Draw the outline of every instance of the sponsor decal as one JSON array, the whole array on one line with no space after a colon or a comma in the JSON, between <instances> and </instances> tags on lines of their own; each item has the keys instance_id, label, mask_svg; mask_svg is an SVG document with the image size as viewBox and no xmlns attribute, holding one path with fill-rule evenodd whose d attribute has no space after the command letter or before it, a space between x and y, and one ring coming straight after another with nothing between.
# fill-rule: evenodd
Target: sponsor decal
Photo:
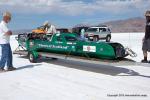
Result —
<instances>
[{"instance_id":1,"label":"sponsor decal","mask_svg":"<svg viewBox=\"0 0 150 100\"><path fill-rule=\"evenodd\" d=\"M67 44L74 44L71 42L67 42Z\"/></svg>"},{"instance_id":2,"label":"sponsor decal","mask_svg":"<svg viewBox=\"0 0 150 100\"><path fill-rule=\"evenodd\" d=\"M83 46L83 51L90 52L96 52L96 46L85 46L87 45Z\"/></svg>"},{"instance_id":3,"label":"sponsor decal","mask_svg":"<svg viewBox=\"0 0 150 100\"><path fill-rule=\"evenodd\" d=\"M68 46L63 46L59 45L55 46L57 45L50 45L38 44L39 47L46 48L50 48L63 49L68 49Z\"/></svg>"},{"instance_id":4,"label":"sponsor decal","mask_svg":"<svg viewBox=\"0 0 150 100\"><path fill-rule=\"evenodd\" d=\"M76 43L71 42L67 42L67 44L70 44L75 45Z\"/></svg>"}]
</instances>

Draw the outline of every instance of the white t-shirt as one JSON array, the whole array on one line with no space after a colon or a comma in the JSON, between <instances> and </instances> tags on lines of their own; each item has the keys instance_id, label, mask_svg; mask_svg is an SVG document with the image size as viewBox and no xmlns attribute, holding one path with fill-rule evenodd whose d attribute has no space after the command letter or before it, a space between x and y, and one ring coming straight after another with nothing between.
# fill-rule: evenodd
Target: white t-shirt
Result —
<instances>
[{"instance_id":1,"label":"white t-shirt","mask_svg":"<svg viewBox=\"0 0 150 100\"><path fill-rule=\"evenodd\" d=\"M8 26L7 28L7 23L3 21L1 21L0 26L0 44L5 44L9 43L10 39L10 35L6 35L5 33L9 31Z\"/></svg>"},{"instance_id":2,"label":"white t-shirt","mask_svg":"<svg viewBox=\"0 0 150 100\"><path fill-rule=\"evenodd\" d=\"M47 33L50 33L55 34L56 33L56 29L54 25L51 25L49 29L47 29Z\"/></svg>"}]
</instances>

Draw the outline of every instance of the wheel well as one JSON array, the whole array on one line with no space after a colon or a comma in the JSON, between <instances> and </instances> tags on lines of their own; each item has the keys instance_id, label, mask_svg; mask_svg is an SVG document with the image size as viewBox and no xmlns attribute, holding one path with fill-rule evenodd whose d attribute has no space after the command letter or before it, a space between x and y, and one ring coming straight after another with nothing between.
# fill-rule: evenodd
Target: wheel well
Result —
<instances>
[{"instance_id":1,"label":"wheel well","mask_svg":"<svg viewBox=\"0 0 150 100\"><path fill-rule=\"evenodd\" d=\"M111 34L109 34L105 37L109 37L107 36L111 37Z\"/></svg>"}]
</instances>

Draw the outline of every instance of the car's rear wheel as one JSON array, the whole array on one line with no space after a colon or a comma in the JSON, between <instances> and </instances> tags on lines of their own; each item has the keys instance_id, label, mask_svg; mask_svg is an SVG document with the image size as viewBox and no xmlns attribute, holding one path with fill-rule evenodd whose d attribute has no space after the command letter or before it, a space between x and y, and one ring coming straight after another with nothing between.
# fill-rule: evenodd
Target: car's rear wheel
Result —
<instances>
[{"instance_id":1,"label":"car's rear wheel","mask_svg":"<svg viewBox=\"0 0 150 100\"><path fill-rule=\"evenodd\" d=\"M98 36L94 36L93 39L93 41L98 41L99 40Z\"/></svg>"},{"instance_id":2,"label":"car's rear wheel","mask_svg":"<svg viewBox=\"0 0 150 100\"><path fill-rule=\"evenodd\" d=\"M109 34L106 38L106 42L110 42L111 38L111 36Z\"/></svg>"}]
</instances>

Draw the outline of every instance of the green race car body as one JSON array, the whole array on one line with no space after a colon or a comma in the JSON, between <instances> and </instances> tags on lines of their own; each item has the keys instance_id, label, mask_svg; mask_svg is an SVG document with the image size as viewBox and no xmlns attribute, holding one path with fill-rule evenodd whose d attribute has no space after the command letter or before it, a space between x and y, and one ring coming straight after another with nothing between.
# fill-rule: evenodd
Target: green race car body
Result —
<instances>
[{"instance_id":1,"label":"green race car body","mask_svg":"<svg viewBox=\"0 0 150 100\"><path fill-rule=\"evenodd\" d=\"M18 41L19 45L23 46L27 51L31 53L36 57L40 56L39 55L38 52L44 52L61 54L78 56L85 57L95 58L102 59L116 59L123 58L127 56L125 48L119 43L109 42L98 42L86 41L80 40L76 34L70 33L62 33L60 34L58 33L53 35L43 34L37 35L33 34L29 34L25 36L22 35L18 36Z\"/></svg>"}]
</instances>

